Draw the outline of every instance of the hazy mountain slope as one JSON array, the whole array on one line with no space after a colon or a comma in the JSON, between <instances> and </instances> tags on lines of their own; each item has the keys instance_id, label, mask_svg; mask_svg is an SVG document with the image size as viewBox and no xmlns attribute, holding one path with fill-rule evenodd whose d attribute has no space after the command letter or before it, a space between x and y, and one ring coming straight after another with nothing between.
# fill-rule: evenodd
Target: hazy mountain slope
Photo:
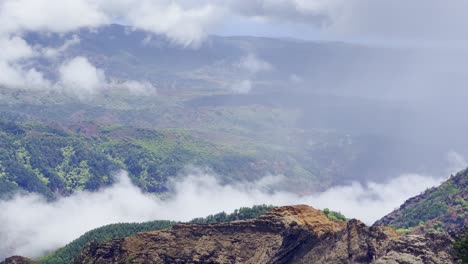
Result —
<instances>
[{"instance_id":1,"label":"hazy mountain slope","mask_svg":"<svg viewBox=\"0 0 468 264\"><path fill-rule=\"evenodd\" d=\"M439 186L428 190L418 196L409 199L398 209L392 212L375 223L374 226L385 225L391 225L397 228L404 229L408 232L419 233L430 231L454 231L459 230L468 225L468 169L458 173Z\"/></svg>"},{"instance_id":2,"label":"hazy mountain slope","mask_svg":"<svg viewBox=\"0 0 468 264\"><path fill-rule=\"evenodd\" d=\"M65 39L72 39L75 34L81 40L78 44L70 46L66 53L66 57L81 55L88 57L91 61L111 75L120 78L144 79L161 84L166 84L175 81L182 83L195 83L199 82L210 88L218 88L219 84L238 77L241 72L236 66L242 57L251 53L261 58L265 58L273 67L272 72L266 72L260 76L262 80L289 80L291 74L302 76L307 80L312 79L316 81L329 79L335 75L342 75L350 69L350 65L342 61L364 61L369 58L374 61L384 58L393 59L393 64L389 63L379 67L397 69L398 57L408 55L405 50L387 49L390 53L383 53L381 49L349 44L328 42L313 42L305 41L255 37L222 37L214 36L210 37L199 46L195 48L179 46L165 37L119 25L112 25L91 30L86 29L66 34L42 34L33 32L26 35L26 40L34 45L59 47ZM353 69L366 66L355 64ZM46 67L47 63L40 61L40 65ZM381 70L381 73L392 72ZM301 60L301 64L296 63Z\"/></svg>"}]
</instances>

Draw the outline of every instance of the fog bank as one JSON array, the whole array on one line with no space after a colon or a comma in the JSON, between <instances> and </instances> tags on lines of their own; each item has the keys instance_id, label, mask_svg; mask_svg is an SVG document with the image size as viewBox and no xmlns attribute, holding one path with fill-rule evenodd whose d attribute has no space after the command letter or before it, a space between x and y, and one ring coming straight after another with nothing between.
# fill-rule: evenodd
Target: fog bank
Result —
<instances>
[{"instance_id":1,"label":"fog bank","mask_svg":"<svg viewBox=\"0 0 468 264\"><path fill-rule=\"evenodd\" d=\"M65 245L91 229L116 222L140 222L154 220L172 220L185 221L223 211L230 212L239 207L266 204L278 205L307 204L320 209L329 208L339 211L351 218L358 218L370 224L396 208L408 198L418 194L427 188L439 184L443 179L413 174L402 175L384 184L369 182L366 186L356 183L346 186L339 186L315 195L301 196L294 193L272 191L275 185L283 184L288 180L281 176L268 176L256 182L246 182L233 185L222 185L215 176L201 173L189 175L178 181L173 183L173 194L168 198L163 200L149 194L145 194L132 184L126 172L121 172L117 183L110 187L94 193L86 192L79 192L69 197L64 197L50 203L41 197L33 194L17 196L13 199L0 202L0 255L0 259L12 255L36 257Z\"/></svg>"}]
</instances>

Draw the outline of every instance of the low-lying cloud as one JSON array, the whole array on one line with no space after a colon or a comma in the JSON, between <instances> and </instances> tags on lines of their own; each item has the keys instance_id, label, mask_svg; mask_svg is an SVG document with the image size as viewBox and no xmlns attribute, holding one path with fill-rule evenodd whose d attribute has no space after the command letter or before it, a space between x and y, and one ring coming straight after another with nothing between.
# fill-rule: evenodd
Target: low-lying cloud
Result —
<instances>
[{"instance_id":1,"label":"low-lying cloud","mask_svg":"<svg viewBox=\"0 0 468 264\"><path fill-rule=\"evenodd\" d=\"M235 83L231 85L231 89L234 93L239 94L246 94L250 93L251 90L253 85L251 80L242 80L241 82Z\"/></svg>"},{"instance_id":2,"label":"low-lying cloud","mask_svg":"<svg viewBox=\"0 0 468 264\"><path fill-rule=\"evenodd\" d=\"M49 203L40 196L33 194L17 196L12 200L0 201L0 254L0 258L15 254L36 257L66 244L91 229L111 223L124 222L138 222L161 219L185 221L223 211L230 212L239 207L260 204L287 205L296 204L306 204L319 208L329 208L340 211L348 217L358 218L369 224L395 209L408 198L418 194L427 188L438 184L443 180L414 174L402 175L386 183L370 183L363 185L356 183L345 186L338 186L321 193L303 196L291 192L273 191L275 187L284 183L288 180L281 176L269 176L255 182L222 185L213 175L198 173L187 176L183 179L173 183L173 194L164 200L143 192L131 183L126 173L121 172L117 184L95 193L79 192L69 197L64 197Z\"/></svg>"},{"instance_id":3,"label":"low-lying cloud","mask_svg":"<svg viewBox=\"0 0 468 264\"><path fill-rule=\"evenodd\" d=\"M238 65L238 67L251 73L254 74L266 71L272 70L274 68L271 64L266 61L259 58L259 57L252 53L251 53L241 58L241 59Z\"/></svg>"},{"instance_id":4,"label":"low-lying cloud","mask_svg":"<svg viewBox=\"0 0 468 264\"><path fill-rule=\"evenodd\" d=\"M95 66L85 57L78 56L63 62L58 67L57 81L47 80L43 75L34 68L26 70L21 65L2 63L0 58L0 70L6 75L0 75L0 83L14 88L29 89L44 91L55 91L67 95L77 97L78 99L85 100L95 96L104 91L112 89L118 89L125 90L134 95L155 95L157 92L157 88L147 81L126 80L118 80L110 78L106 75L104 70ZM47 56L54 58L68 46L74 43L77 39L71 39L62 46L57 49L49 49L45 50Z\"/></svg>"},{"instance_id":5,"label":"low-lying cloud","mask_svg":"<svg viewBox=\"0 0 468 264\"><path fill-rule=\"evenodd\" d=\"M105 86L106 82L104 71L95 67L84 57L76 57L71 60L66 62L60 66L59 70L60 76L60 84L66 89L79 95L86 94L91 94L95 93L99 89Z\"/></svg>"},{"instance_id":6,"label":"low-lying cloud","mask_svg":"<svg viewBox=\"0 0 468 264\"><path fill-rule=\"evenodd\" d=\"M239 74L246 78L242 80L231 84L230 88L233 93L240 94L246 94L250 93L254 86L254 81L258 74L270 71L274 69L273 65L266 61L260 58L254 53L250 53L240 58L240 60L233 65L236 70L239 70Z\"/></svg>"}]
</instances>

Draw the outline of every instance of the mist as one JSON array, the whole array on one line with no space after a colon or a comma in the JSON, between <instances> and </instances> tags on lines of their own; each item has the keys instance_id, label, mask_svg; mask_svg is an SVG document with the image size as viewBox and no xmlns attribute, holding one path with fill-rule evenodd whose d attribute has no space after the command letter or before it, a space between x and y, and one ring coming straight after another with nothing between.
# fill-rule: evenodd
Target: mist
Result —
<instances>
[{"instance_id":1,"label":"mist","mask_svg":"<svg viewBox=\"0 0 468 264\"><path fill-rule=\"evenodd\" d=\"M336 186L324 192L311 195L303 196L290 192L274 191L279 186L286 183L288 179L282 176L268 176L254 182L242 182L223 186L215 175L200 173L187 175L183 179L172 182L172 191L168 198L162 199L150 194L143 193L140 189L132 184L126 172L121 172L118 176L118 181L112 186L96 192L78 192L68 197L62 197L53 202L47 202L43 197L33 194L19 195L10 200L0 202L0 236L2 240L0 247L0 258L12 255L21 255L31 257L37 257L65 245L90 230L107 224L123 222L141 222L153 220L168 220L185 221L224 211L229 213L240 207L262 204L280 205L307 204L319 209L328 208L341 212L350 218L358 218L369 224L393 210L408 198L440 183L444 179L414 174L401 175L384 184L370 182L365 185L355 183L344 186Z\"/></svg>"}]
</instances>

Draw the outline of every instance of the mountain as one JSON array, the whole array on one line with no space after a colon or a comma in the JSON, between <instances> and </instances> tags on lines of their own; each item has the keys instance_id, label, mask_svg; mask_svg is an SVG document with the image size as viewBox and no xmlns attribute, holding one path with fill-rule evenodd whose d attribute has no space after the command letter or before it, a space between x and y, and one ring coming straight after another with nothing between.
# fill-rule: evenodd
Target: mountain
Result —
<instances>
[{"instance_id":1,"label":"mountain","mask_svg":"<svg viewBox=\"0 0 468 264\"><path fill-rule=\"evenodd\" d=\"M237 263L454 263L452 256L452 239L447 235L438 233L410 236L401 236L391 229L383 227L368 227L358 220L351 220L347 222L337 222L329 220L325 214L308 206L301 205L276 208L264 215L252 220L237 221L223 224L202 225L198 224L178 224L171 229L141 233L127 238L116 239L102 243L91 243L81 253L74 263Z\"/></svg>"},{"instance_id":2,"label":"mountain","mask_svg":"<svg viewBox=\"0 0 468 264\"><path fill-rule=\"evenodd\" d=\"M374 226L390 225L403 231L415 234L419 234L430 231L442 231L453 232L462 229L468 225L468 168L449 178L446 182L437 187L432 188L417 196L409 199L397 209L375 223Z\"/></svg>"},{"instance_id":3,"label":"mountain","mask_svg":"<svg viewBox=\"0 0 468 264\"><path fill-rule=\"evenodd\" d=\"M211 36L197 49L178 46L164 37L118 25L112 25L93 30L85 29L65 34L44 34L31 31L23 36L32 47L59 47L69 39L80 39L62 52L58 58L36 60L29 63L54 80L58 78L56 68L64 61L83 56L115 82L134 80L152 83L158 93L136 94L110 85L83 99L60 91L41 91L37 89L12 89L0 86L0 121L25 130L19 134L0 130L4 148L0 153L0 196L9 196L8 192L15 190L40 193L49 198L70 194L78 190L96 190L111 183L114 169L127 169L135 183L145 191L159 193L167 191L166 180L181 174L186 167L195 166L211 170L227 182L257 179L266 175L284 175L292 182L285 188L296 193L311 193L353 182L383 182L400 174L410 172L437 174L447 166L443 156L454 145L466 150L462 122L439 124L433 129L434 115L418 102L417 108L405 98L389 99L380 95L401 86L381 80L400 80L413 50L332 42L318 42L272 38ZM239 93L234 87L245 80L252 85L250 92ZM68 163L62 150L74 150Z\"/></svg>"}]
</instances>

